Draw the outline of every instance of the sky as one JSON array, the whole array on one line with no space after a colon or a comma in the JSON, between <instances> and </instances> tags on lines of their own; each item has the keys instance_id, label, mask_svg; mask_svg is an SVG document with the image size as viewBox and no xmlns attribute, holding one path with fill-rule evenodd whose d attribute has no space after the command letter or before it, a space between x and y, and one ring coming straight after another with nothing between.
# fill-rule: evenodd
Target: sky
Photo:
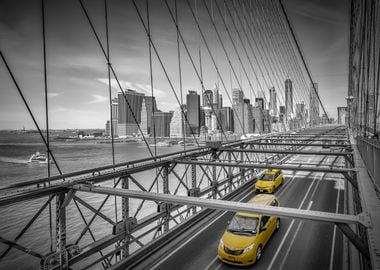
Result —
<instances>
[{"instance_id":1,"label":"sky","mask_svg":"<svg viewBox=\"0 0 380 270\"><path fill-rule=\"evenodd\" d=\"M107 63L82 10L78 0L45 0L47 68L49 123L50 129L79 128L103 128L109 116L109 95ZM319 83L319 93L328 113L336 118L336 107L344 105L347 94L348 68L348 33L349 27L348 0L283 0L314 80ZM0 48L38 123L42 129L46 127L42 45L41 0L1 0L0 5ZM226 60L224 53L201 0L197 0L196 11L210 49L220 70L222 81L217 74L185 0L179 0L178 5L178 15L180 27L189 50L199 73L199 51L202 56L202 76L206 88L211 89L217 82L222 93L225 105L229 104L227 94L234 87L242 86L246 96L252 99L264 83L266 77L261 78L254 63L257 73L247 68L250 81L245 79L245 74L233 52L233 45L223 28L221 17L217 11L214 0L206 0L236 71L236 80ZM123 89L131 88L150 96L151 85L148 44L146 33L131 1L108 0L110 60ZM153 92L157 100L158 108L164 111L174 110L181 99L177 50L176 31L164 1L151 1L151 10L150 23L153 42L165 67L166 73L162 69L158 58L152 49ZM0 60L0 129L36 128L3 62ZM201 87L196 73L183 45L181 45L181 76L184 102L187 90L194 89L200 93ZM103 45L106 49L104 9L104 0L83 0L85 6ZM115 97L119 89L116 79L113 75L111 79L112 85L111 96ZM144 1L136 1L142 16L146 17ZM298 100L306 100L307 96L299 94ZM249 67L248 59L243 59L244 66ZM277 89L283 87L278 83L273 82ZM174 2L169 0L171 7L174 13ZM249 82L253 87L253 91L249 91ZM239 51L243 49L242 45L237 44ZM223 1L218 1L223 10ZM227 24L232 27L231 20ZM303 87L301 82L297 88Z\"/></svg>"}]
</instances>

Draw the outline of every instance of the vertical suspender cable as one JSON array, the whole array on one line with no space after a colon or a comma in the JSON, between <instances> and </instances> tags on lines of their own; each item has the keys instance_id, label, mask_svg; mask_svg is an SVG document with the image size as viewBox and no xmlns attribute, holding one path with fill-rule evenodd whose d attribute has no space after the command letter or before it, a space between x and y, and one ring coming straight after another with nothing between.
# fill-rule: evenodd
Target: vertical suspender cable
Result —
<instances>
[{"instance_id":1,"label":"vertical suspender cable","mask_svg":"<svg viewBox=\"0 0 380 270\"><path fill-rule=\"evenodd\" d=\"M152 56L151 51L151 38L150 21L149 4L149 0L146 0L146 4L147 22L148 39L149 47L148 45L149 51L149 59L150 77L151 91L152 103L151 122L153 126L154 147L154 156L157 156L156 139L156 129L154 116L155 112L154 99L155 101L154 95L153 76ZM146 107L146 102L145 105Z\"/></svg>"},{"instance_id":2,"label":"vertical suspender cable","mask_svg":"<svg viewBox=\"0 0 380 270\"><path fill-rule=\"evenodd\" d=\"M44 0L41 0L42 21L42 25L43 47L43 54L44 76L44 82L45 104L45 108L46 130L46 136L48 164L47 168L48 170L48 177L50 178L51 174L50 157L50 149L49 126L49 122L48 103L48 99L47 78L47 74L46 51L46 40L45 17L45 9ZM50 242L50 251L54 250L53 249L53 244L52 221L52 211L51 200L50 200L49 201L49 224ZM50 198L53 195L49 195L49 198L50 199Z\"/></svg>"},{"instance_id":3,"label":"vertical suspender cable","mask_svg":"<svg viewBox=\"0 0 380 270\"><path fill-rule=\"evenodd\" d=\"M323 110L327 117L327 113L321 100L313 82L314 82L312 78L311 74L307 65L304 57L300 47L297 40L289 19L284 6L282 2L282 0L279 0L279 3L284 16L293 38L293 40L297 48L298 52L300 56L308 76L312 84L313 89L320 103ZM327 120L330 124L330 119L328 119Z\"/></svg>"},{"instance_id":4,"label":"vertical suspender cable","mask_svg":"<svg viewBox=\"0 0 380 270\"><path fill-rule=\"evenodd\" d=\"M104 0L105 17L106 35L107 60L108 82L109 97L110 111L110 129L111 137L112 159L112 163L115 167L115 158L114 137L113 122L112 101L111 75L110 62L109 34L108 17L108 9L107 0ZM116 222L118 221L117 202L117 196L114 196L114 200L115 218ZM115 187L116 181L116 180L114 177L113 181ZM116 169L113 167L113 171L114 170Z\"/></svg>"}]
</instances>

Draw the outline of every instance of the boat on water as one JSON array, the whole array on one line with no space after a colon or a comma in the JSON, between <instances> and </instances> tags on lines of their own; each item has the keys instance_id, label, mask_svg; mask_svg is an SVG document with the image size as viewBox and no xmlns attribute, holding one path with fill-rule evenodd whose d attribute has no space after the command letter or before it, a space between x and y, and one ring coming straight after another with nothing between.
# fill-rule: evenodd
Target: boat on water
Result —
<instances>
[{"instance_id":1,"label":"boat on water","mask_svg":"<svg viewBox=\"0 0 380 270\"><path fill-rule=\"evenodd\" d=\"M32 155L28 161L28 163L37 163L41 164L48 163L48 159L46 154L42 154L38 152L34 153L36 154L32 154Z\"/></svg>"},{"instance_id":2,"label":"boat on water","mask_svg":"<svg viewBox=\"0 0 380 270\"><path fill-rule=\"evenodd\" d=\"M153 146L160 147L169 147L172 145L168 142L164 141L160 142L155 143L157 144L151 144L151 146L155 147Z\"/></svg>"}]
</instances>

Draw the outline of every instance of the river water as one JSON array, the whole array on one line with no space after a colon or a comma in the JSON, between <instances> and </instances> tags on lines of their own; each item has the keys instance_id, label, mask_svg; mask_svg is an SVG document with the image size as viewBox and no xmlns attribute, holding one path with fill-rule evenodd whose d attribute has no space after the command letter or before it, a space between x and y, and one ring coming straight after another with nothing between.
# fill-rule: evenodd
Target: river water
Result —
<instances>
[{"instance_id":1,"label":"river water","mask_svg":"<svg viewBox=\"0 0 380 270\"><path fill-rule=\"evenodd\" d=\"M0 136L0 187L4 187L15 183L47 177L48 164L32 164L27 162L31 155L37 151L45 154L45 148L37 134L8 134ZM98 167L112 164L112 153L111 144L98 143L94 141L60 142L52 141L51 146L53 152L63 173L65 173ZM22 202L0 208L0 237L10 240L14 240L22 229L42 205L47 201L47 197ZM53 244L50 239L49 207L47 207L36 221L22 237L16 242L43 255L49 253L52 244L54 250L54 229L55 223L52 219ZM0 269L39 269L39 259L35 258L13 248L0 262ZM144 158L150 156L145 144L136 142L115 143L115 159L117 163ZM70 203L67 209L67 242L70 243L76 240L85 226L79 211L74 203ZM97 217L91 229L96 239L111 233L112 225ZM117 200L117 208L115 212L115 200L112 196L104 206L102 212L115 221L116 212L120 220L121 201ZM96 208L99 207L105 196L93 194L82 194L77 195ZM153 170L136 176L147 190L155 177L155 171ZM157 155L183 150L183 146L174 145L170 147L157 147ZM140 216L156 211L157 206L153 203L146 202ZM92 212L79 204L84 217L89 221L92 216ZM91 241L91 236L88 232L80 242L81 246ZM141 201L131 200L131 211L136 209ZM8 246L0 242L0 255ZM52 175L59 174L52 164ZM55 204L53 199L51 207L54 215ZM113 182L109 181L103 185L112 186ZM175 189L174 182L170 189Z\"/></svg>"}]
</instances>

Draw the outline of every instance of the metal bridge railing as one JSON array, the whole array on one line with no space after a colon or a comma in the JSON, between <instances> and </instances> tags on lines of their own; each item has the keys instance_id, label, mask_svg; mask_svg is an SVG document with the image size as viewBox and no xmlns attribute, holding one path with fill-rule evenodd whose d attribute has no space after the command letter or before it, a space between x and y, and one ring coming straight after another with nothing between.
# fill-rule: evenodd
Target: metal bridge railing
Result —
<instances>
[{"instance_id":1,"label":"metal bridge railing","mask_svg":"<svg viewBox=\"0 0 380 270\"><path fill-rule=\"evenodd\" d=\"M371 177L377 188L377 192L379 192L380 184L380 141L376 139L371 139L357 136L357 145L363 160L364 160L367 169Z\"/></svg>"}]
</instances>

